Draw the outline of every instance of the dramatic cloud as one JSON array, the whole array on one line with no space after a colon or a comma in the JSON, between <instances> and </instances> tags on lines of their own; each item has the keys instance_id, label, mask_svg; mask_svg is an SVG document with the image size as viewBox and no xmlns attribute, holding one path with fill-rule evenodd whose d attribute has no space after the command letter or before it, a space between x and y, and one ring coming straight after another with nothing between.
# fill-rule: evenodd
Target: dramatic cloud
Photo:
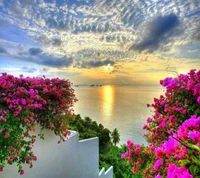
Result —
<instances>
[{"instance_id":1,"label":"dramatic cloud","mask_svg":"<svg viewBox=\"0 0 200 178\"><path fill-rule=\"evenodd\" d=\"M192 39L195 41L200 41L200 26L194 33L192 36Z\"/></svg>"},{"instance_id":2,"label":"dramatic cloud","mask_svg":"<svg viewBox=\"0 0 200 178\"><path fill-rule=\"evenodd\" d=\"M110 64L110 65L114 65L115 63L115 62L109 59L105 59L107 60L92 61L84 62L78 62L75 66L75 67L82 68L94 68L104 66Z\"/></svg>"},{"instance_id":3,"label":"dramatic cloud","mask_svg":"<svg viewBox=\"0 0 200 178\"><path fill-rule=\"evenodd\" d=\"M93 75L96 80L102 73L106 74L104 66L113 65L111 75L120 75L124 77L133 74L130 72L137 69L141 73L149 73L147 62L166 61L165 59L181 58L190 61L192 66L193 59L199 60L200 32L200 5L199 0L113 0L0 0L0 66L17 66L18 70L22 70L28 74L51 73L51 77L56 74L55 71L65 71L67 67L69 73L77 72L85 76ZM118 68L119 64L122 67Z\"/></svg>"},{"instance_id":4,"label":"dramatic cloud","mask_svg":"<svg viewBox=\"0 0 200 178\"><path fill-rule=\"evenodd\" d=\"M29 53L31 56L35 56L40 54L40 52L41 54L43 50L39 48L31 48L29 49Z\"/></svg>"},{"instance_id":5,"label":"dramatic cloud","mask_svg":"<svg viewBox=\"0 0 200 178\"><path fill-rule=\"evenodd\" d=\"M7 53L6 49L0 46L0 53L5 53L6 54Z\"/></svg>"},{"instance_id":6,"label":"dramatic cloud","mask_svg":"<svg viewBox=\"0 0 200 178\"><path fill-rule=\"evenodd\" d=\"M36 72L38 70L35 68L27 67L23 67L22 70L23 72L32 73Z\"/></svg>"},{"instance_id":7,"label":"dramatic cloud","mask_svg":"<svg viewBox=\"0 0 200 178\"><path fill-rule=\"evenodd\" d=\"M72 65L73 61L72 57L71 57L64 55L60 55L52 53L42 52L44 51L39 48L30 48L27 52L23 52L19 53L18 54L13 56L13 57L19 59L17 60L29 62L37 64L44 66L57 68L61 68L68 67ZM33 72L35 70L32 68L28 67L24 67L22 68L28 72L29 72L29 70ZM40 70L43 70L43 72L46 72L47 70L48 69L44 67ZM11 58L12 56L12 55L10 56Z\"/></svg>"},{"instance_id":8,"label":"dramatic cloud","mask_svg":"<svg viewBox=\"0 0 200 178\"><path fill-rule=\"evenodd\" d=\"M175 35L174 31L175 29L179 24L180 23L178 17L174 14L169 14L171 15L161 16L160 16L151 21L146 28L146 34L142 34L145 36L144 37L141 42L137 43L139 44L135 44L130 48L133 49L141 51L146 50L151 52L158 49L160 44Z\"/></svg>"},{"instance_id":9,"label":"dramatic cloud","mask_svg":"<svg viewBox=\"0 0 200 178\"><path fill-rule=\"evenodd\" d=\"M63 42L59 39L53 39L53 41L52 45L55 46L60 46L62 43Z\"/></svg>"},{"instance_id":10,"label":"dramatic cloud","mask_svg":"<svg viewBox=\"0 0 200 178\"><path fill-rule=\"evenodd\" d=\"M63 56L62 57L54 56L50 54L41 54L39 57L39 59L35 59L34 62L38 63L36 64L41 64L46 66L60 68L65 67L69 67L73 62L72 58L71 57Z\"/></svg>"}]
</instances>

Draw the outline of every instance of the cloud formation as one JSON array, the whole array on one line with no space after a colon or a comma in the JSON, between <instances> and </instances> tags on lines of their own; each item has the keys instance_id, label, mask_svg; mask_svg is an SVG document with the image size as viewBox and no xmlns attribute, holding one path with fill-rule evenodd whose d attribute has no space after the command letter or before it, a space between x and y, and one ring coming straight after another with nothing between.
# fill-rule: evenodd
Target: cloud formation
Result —
<instances>
[{"instance_id":1,"label":"cloud formation","mask_svg":"<svg viewBox=\"0 0 200 178\"><path fill-rule=\"evenodd\" d=\"M37 71L37 68L27 67L22 67L22 71L25 72L29 73L33 73Z\"/></svg>"},{"instance_id":2,"label":"cloud formation","mask_svg":"<svg viewBox=\"0 0 200 178\"><path fill-rule=\"evenodd\" d=\"M41 54L40 56L39 54L39 59L34 59L33 61L38 64L41 64L45 66L60 68L64 67L68 67L72 65L73 61L74 60L70 57L65 56L61 56L61 57L50 54Z\"/></svg>"},{"instance_id":3,"label":"cloud formation","mask_svg":"<svg viewBox=\"0 0 200 178\"><path fill-rule=\"evenodd\" d=\"M199 0L190 0L186 1L178 0L149 1L143 0L96 0L28 0L0 0L0 52L2 59L7 57L12 60L18 59L19 62L27 61L37 65L57 68L69 67L73 66L75 71L81 68L93 69L96 71L97 68L109 64L114 66L114 72L117 73L116 66L129 64L134 61L137 66L137 62L146 62L155 57L149 57L149 55L169 57L199 59L199 46L200 36L199 32L200 22L200 5ZM34 72L34 69L30 70L25 70ZM186 48L191 45L193 48Z\"/></svg>"},{"instance_id":4,"label":"cloud formation","mask_svg":"<svg viewBox=\"0 0 200 178\"><path fill-rule=\"evenodd\" d=\"M194 41L200 41L200 25L199 28L193 33L192 38Z\"/></svg>"},{"instance_id":5,"label":"cloud formation","mask_svg":"<svg viewBox=\"0 0 200 178\"><path fill-rule=\"evenodd\" d=\"M54 38L56 39L53 39L52 45L55 46L59 46L63 43L62 42L60 39Z\"/></svg>"},{"instance_id":6,"label":"cloud formation","mask_svg":"<svg viewBox=\"0 0 200 178\"><path fill-rule=\"evenodd\" d=\"M6 54L7 53L6 49L0 46L0 53L5 53Z\"/></svg>"},{"instance_id":7,"label":"cloud formation","mask_svg":"<svg viewBox=\"0 0 200 178\"><path fill-rule=\"evenodd\" d=\"M108 65L109 63L111 66L115 64L115 62L109 59L107 59L105 60L92 61L84 62L77 62L75 66L75 67L82 68L95 68Z\"/></svg>"},{"instance_id":8,"label":"cloud formation","mask_svg":"<svg viewBox=\"0 0 200 178\"><path fill-rule=\"evenodd\" d=\"M180 23L179 19L178 18L175 14L168 14L170 15L163 16L159 16L153 20L146 26L146 30L143 38L138 44L134 44L130 49L134 49L139 51L143 51L146 50L150 52L154 51L158 49L159 49L161 43L165 42L170 38L175 35L177 35L178 34L173 32Z\"/></svg>"},{"instance_id":9,"label":"cloud formation","mask_svg":"<svg viewBox=\"0 0 200 178\"><path fill-rule=\"evenodd\" d=\"M36 56L40 54L40 52L41 54L43 50L39 48L30 48L29 50L29 54L32 56Z\"/></svg>"}]
</instances>

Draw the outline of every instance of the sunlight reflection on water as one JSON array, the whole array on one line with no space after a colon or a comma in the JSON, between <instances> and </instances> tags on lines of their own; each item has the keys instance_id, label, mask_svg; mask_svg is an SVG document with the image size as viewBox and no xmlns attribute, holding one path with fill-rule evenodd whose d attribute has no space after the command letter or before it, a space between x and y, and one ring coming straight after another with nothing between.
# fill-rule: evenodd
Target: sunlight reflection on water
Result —
<instances>
[{"instance_id":1,"label":"sunlight reflection on water","mask_svg":"<svg viewBox=\"0 0 200 178\"><path fill-rule=\"evenodd\" d=\"M79 87L75 88L75 93L79 101L75 105L75 113L81 115L81 117L89 116L93 120L97 121L97 123L102 123L106 127L112 131L115 127L119 130L121 139L120 144L126 143L127 139L131 139L136 143L140 143L147 144L143 136L144 134L142 127L145 123L147 117L152 116L152 113L149 108L146 107L147 103L152 103L154 97L157 97L161 94L163 94L163 89L158 87L152 87L130 86L122 86L106 85L101 87Z\"/></svg>"},{"instance_id":2,"label":"sunlight reflection on water","mask_svg":"<svg viewBox=\"0 0 200 178\"><path fill-rule=\"evenodd\" d=\"M112 119L112 115L113 111L115 94L115 88L111 86L105 86L101 88L103 89L99 91L101 91L101 101L102 99L101 106L101 110L102 118L105 119Z\"/></svg>"}]
</instances>

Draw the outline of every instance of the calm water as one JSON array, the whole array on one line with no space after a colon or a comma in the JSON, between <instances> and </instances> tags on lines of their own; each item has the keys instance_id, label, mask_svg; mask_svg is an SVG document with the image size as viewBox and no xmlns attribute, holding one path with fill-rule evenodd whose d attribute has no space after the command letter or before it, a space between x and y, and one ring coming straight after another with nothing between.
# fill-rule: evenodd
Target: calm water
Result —
<instances>
[{"instance_id":1,"label":"calm water","mask_svg":"<svg viewBox=\"0 0 200 178\"><path fill-rule=\"evenodd\" d=\"M154 97L158 97L164 93L161 87L121 86L106 85L101 87L75 87L75 93L79 101L75 105L75 113L81 115L81 117L89 116L93 120L97 121L97 123L102 123L106 127L111 130L115 128L119 129L121 139L120 144L126 143L127 139L131 139L136 143L141 143L145 144L146 142L143 136L144 132L141 127L145 124L146 118L152 115L152 113L149 108L146 107L147 103L152 103Z\"/></svg>"}]
</instances>

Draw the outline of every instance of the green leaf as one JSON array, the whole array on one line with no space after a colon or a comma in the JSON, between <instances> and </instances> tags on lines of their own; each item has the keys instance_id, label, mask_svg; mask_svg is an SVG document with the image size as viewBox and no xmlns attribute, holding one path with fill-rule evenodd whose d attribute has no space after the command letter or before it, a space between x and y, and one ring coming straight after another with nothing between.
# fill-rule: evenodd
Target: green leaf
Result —
<instances>
[{"instance_id":1,"label":"green leaf","mask_svg":"<svg viewBox=\"0 0 200 178\"><path fill-rule=\"evenodd\" d=\"M197 157L193 156L191 157L192 159L192 161L198 165L200 165L200 156L199 159Z\"/></svg>"},{"instance_id":2,"label":"green leaf","mask_svg":"<svg viewBox=\"0 0 200 178\"><path fill-rule=\"evenodd\" d=\"M191 165L189 168L190 171L192 175L195 175L198 169L198 167L194 165Z\"/></svg>"},{"instance_id":3,"label":"green leaf","mask_svg":"<svg viewBox=\"0 0 200 178\"><path fill-rule=\"evenodd\" d=\"M186 165L190 163L190 161L186 159L182 159L184 160L179 160L178 162L181 167Z\"/></svg>"}]
</instances>

